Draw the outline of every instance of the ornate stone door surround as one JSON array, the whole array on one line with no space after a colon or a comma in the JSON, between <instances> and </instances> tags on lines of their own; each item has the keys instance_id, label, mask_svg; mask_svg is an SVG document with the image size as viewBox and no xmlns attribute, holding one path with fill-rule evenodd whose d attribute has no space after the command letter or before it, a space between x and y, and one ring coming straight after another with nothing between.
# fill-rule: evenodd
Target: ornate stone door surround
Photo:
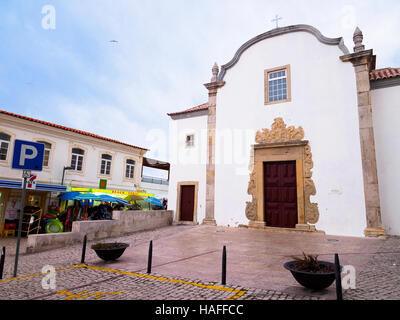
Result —
<instances>
[{"instance_id":1,"label":"ornate stone door surround","mask_svg":"<svg viewBox=\"0 0 400 320\"><path fill-rule=\"evenodd\" d=\"M312 177L312 170L313 166L311 150L308 140L303 140L304 134L302 127L294 128L293 126L287 127L282 118L276 118L272 125L272 129L263 129L256 134L256 143L253 147L253 153L251 161L252 171L248 188L248 194L252 196L252 201L246 203L246 216L249 220L249 227L261 228L265 228L264 210L264 186L263 163L275 161L296 161L297 189L298 221L295 229L303 231L316 231L314 224L318 221L319 217L318 204L310 202L310 196L316 194L316 190Z\"/></svg>"}]
</instances>

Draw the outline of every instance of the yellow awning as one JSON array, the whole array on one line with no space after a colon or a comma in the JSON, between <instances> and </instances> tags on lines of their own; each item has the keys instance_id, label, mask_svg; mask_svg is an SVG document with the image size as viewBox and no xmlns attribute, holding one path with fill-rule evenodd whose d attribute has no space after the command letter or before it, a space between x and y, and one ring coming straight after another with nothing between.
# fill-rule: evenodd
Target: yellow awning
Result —
<instances>
[{"instance_id":1,"label":"yellow awning","mask_svg":"<svg viewBox=\"0 0 400 320\"><path fill-rule=\"evenodd\" d=\"M138 192L121 191L117 190L98 189L86 188L73 188L75 187L71 188L71 191L86 192L110 194L117 195L125 196L132 195L140 196L145 197L152 197L155 195L153 194Z\"/></svg>"}]
</instances>

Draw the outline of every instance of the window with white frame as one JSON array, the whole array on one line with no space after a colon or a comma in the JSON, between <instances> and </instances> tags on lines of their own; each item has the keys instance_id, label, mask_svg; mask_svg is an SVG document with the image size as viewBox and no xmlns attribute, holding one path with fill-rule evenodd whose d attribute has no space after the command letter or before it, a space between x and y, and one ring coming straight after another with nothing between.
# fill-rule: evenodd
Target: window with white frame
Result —
<instances>
[{"instance_id":1,"label":"window with white frame","mask_svg":"<svg viewBox=\"0 0 400 320\"><path fill-rule=\"evenodd\" d=\"M112 156L108 154L102 154L101 159L101 163L100 174L105 175L110 175L111 169Z\"/></svg>"},{"instance_id":2,"label":"window with white frame","mask_svg":"<svg viewBox=\"0 0 400 320\"><path fill-rule=\"evenodd\" d=\"M265 103L270 104L280 102L286 102L291 100L290 93L290 69L289 65L284 67L276 68L268 70L265 70Z\"/></svg>"},{"instance_id":3,"label":"window with white frame","mask_svg":"<svg viewBox=\"0 0 400 320\"><path fill-rule=\"evenodd\" d=\"M269 102L277 101L282 100L286 100L287 98L287 79L286 70L279 70L281 71L272 72L268 74L269 96Z\"/></svg>"},{"instance_id":4,"label":"window with white frame","mask_svg":"<svg viewBox=\"0 0 400 320\"><path fill-rule=\"evenodd\" d=\"M126 162L126 170L125 177L129 179L133 179L134 177L134 173L135 161L131 159L127 159Z\"/></svg>"},{"instance_id":5,"label":"window with white frame","mask_svg":"<svg viewBox=\"0 0 400 320\"><path fill-rule=\"evenodd\" d=\"M194 135L192 134L188 135L186 135L186 147L190 147L194 146Z\"/></svg>"},{"instance_id":6,"label":"window with white frame","mask_svg":"<svg viewBox=\"0 0 400 320\"><path fill-rule=\"evenodd\" d=\"M43 141L38 141L38 143L41 143L45 145L44 151L43 166L44 167L49 167L50 158L50 154L52 145L50 143Z\"/></svg>"},{"instance_id":7,"label":"window with white frame","mask_svg":"<svg viewBox=\"0 0 400 320\"><path fill-rule=\"evenodd\" d=\"M72 150L71 161L71 167L76 171L82 171L83 169L83 165L84 155L85 151L81 149L77 148L73 148Z\"/></svg>"},{"instance_id":8,"label":"window with white frame","mask_svg":"<svg viewBox=\"0 0 400 320\"><path fill-rule=\"evenodd\" d=\"M0 160L4 161L8 159L8 152L10 144L11 136L5 133L1 132L0 133Z\"/></svg>"}]
</instances>

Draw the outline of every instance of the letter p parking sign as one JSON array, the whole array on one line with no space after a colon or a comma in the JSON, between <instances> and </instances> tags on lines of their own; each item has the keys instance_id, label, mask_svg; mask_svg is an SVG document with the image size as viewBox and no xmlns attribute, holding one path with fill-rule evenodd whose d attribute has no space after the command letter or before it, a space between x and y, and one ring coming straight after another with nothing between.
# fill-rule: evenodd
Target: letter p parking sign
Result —
<instances>
[{"instance_id":1,"label":"letter p parking sign","mask_svg":"<svg viewBox=\"0 0 400 320\"><path fill-rule=\"evenodd\" d=\"M37 171L42 171L43 166L44 148L44 144L27 141L19 140L15 140L14 147L12 166L13 169L17 169Z\"/></svg>"}]
</instances>

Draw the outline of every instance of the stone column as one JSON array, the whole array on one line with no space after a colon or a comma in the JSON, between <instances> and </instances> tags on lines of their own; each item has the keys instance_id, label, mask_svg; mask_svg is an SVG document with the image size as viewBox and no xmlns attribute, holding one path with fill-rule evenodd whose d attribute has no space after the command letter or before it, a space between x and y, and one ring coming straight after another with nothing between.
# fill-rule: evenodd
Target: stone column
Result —
<instances>
[{"instance_id":1,"label":"stone column","mask_svg":"<svg viewBox=\"0 0 400 320\"><path fill-rule=\"evenodd\" d=\"M206 176L206 216L202 223L210 225L216 225L214 213L215 195L215 141L216 119L216 98L218 89L222 87L225 83L224 81L218 81L218 75L219 69L216 63L215 63L212 69L213 76L210 83L205 84L205 86L209 92L207 130L207 153Z\"/></svg>"},{"instance_id":2,"label":"stone column","mask_svg":"<svg viewBox=\"0 0 400 320\"><path fill-rule=\"evenodd\" d=\"M353 38L355 44L354 53L345 55L339 58L343 61L352 63L355 69L358 101L359 126L362 160L364 191L366 210L367 227L364 232L366 236L381 236L386 234L382 226L380 207L379 189L377 172L373 123L370 90L370 72L375 66L375 57L372 50L365 50L365 46L362 44L363 34L357 26Z\"/></svg>"}]
</instances>

